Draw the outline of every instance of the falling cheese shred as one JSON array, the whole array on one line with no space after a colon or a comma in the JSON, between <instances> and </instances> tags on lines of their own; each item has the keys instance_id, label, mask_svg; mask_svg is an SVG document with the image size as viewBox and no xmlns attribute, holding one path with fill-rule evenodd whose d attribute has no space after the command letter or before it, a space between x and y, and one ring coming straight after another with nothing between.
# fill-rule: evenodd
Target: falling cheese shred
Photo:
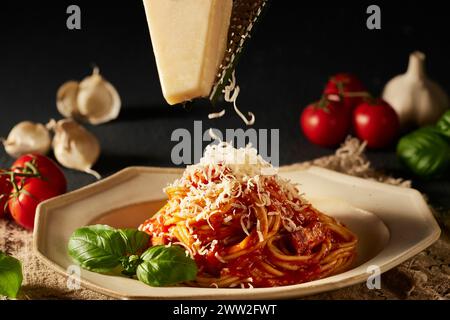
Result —
<instances>
[{"instance_id":1,"label":"falling cheese shred","mask_svg":"<svg viewBox=\"0 0 450 320\"><path fill-rule=\"evenodd\" d=\"M237 99L239 95L240 91L240 88L236 83L235 71L233 70L231 78L228 85L224 87L223 94L224 92L224 98L226 102L232 103L235 111L238 115L244 122L245 124L249 126L254 124L256 119L255 120L255 116L252 112L248 112L249 119L241 112L237 106Z\"/></svg>"},{"instance_id":2,"label":"falling cheese shred","mask_svg":"<svg viewBox=\"0 0 450 320\"><path fill-rule=\"evenodd\" d=\"M210 113L208 116L209 119L214 119L223 117L225 115L226 111L224 108L222 111L215 113Z\"/></svg>"}]
</instances>

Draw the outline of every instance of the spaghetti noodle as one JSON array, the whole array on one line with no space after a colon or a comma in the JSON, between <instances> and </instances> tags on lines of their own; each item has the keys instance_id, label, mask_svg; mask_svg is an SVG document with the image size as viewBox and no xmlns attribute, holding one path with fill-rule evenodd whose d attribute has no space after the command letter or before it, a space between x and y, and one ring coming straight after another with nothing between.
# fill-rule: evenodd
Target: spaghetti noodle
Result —
<instances>
[{"instance_id":1,"label":"spaghetti noodle","mask_svg":"<svg viewBox=\"0 0 450 320\"><path fill-rule=\"evenodd\" d=\"M316 210L299 192L295 185L276 175L261 175L262 169L272 167L257 154L255 149L249 147L237 150L228 144L223 143L213 146L208 146L199 164L188 167L181 178L165 189L169 199L166 205L154 216L143 223L139 229L150 234L152 245L182 245L195 260L199 270L197 279L187 285L207 287L269 287L296 284L318 279L344 271L350 266L355 256L357 239L353 233L334 219Z\"/></svg>"}]
</instances>

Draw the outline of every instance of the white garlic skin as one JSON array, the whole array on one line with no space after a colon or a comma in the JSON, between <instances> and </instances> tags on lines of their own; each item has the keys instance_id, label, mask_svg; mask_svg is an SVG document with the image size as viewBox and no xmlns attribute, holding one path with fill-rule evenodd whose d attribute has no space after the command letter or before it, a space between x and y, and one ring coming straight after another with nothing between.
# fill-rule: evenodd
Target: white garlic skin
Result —
<instances>
[{"instance_id":1,"label":"white garlic skin","mask_svg":"<svg viewBox=\"0 0 450 320\"><path fill-rule=\"evenodd\" d=\"M96 137L72 119L65 119L57 122L53 129L55 133L53 141L53 149L55 157L60 164L67 168L73 169L85 172L93 175L98 179L101 177L96 172L91 169L98 159L100 152L100 144Z\"/></svg>"},{"instance_id":2,"label":"white garlic skin","mask_svg":"<svg viewBox=\"0 0 450 320\"><path fill-rule=\"evenodd\" d=\"M28 121L23 121L14 126L7 138L3 143L6 151L12 157L16 158L29 153L36 153L44 155L49 152L51 145L51 138L50 133L46 127L42 124Z\"/></svg>"},{"instance_id":3,"label":"white garlic skin","mask_svg":"<svg viewBox=\"0 0 450 320\"><path fill-rule=\"evenodd\" d=\"M382 96L396 111L399 117L402 127L434 125L440 117L449 107L449 100L447 95L443 89L435 82L427 78L425 70L425 55L420 52L415 52L410 55L408 69L406 73L395 77L388 82L385 87Z\"/></svg>"}]
</instances>

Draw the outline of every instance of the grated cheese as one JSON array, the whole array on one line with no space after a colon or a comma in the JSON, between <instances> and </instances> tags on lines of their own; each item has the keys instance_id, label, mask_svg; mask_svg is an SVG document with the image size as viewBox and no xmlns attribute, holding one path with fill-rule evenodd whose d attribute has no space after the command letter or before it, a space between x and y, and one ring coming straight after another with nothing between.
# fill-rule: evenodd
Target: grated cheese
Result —
<instances>
[{"instance_id":1,"label":"grated cheese","mask_svg":"<svg viewBox=\"0 0 450 320\"><path fill-rule=\"evenodd\" d=\"M222 111L215 113L210 113L208 116L209 119L214 119L223 117L225 115L226 111L224 108Z\"/></svg>"},{"instance_id":2,"label":"grated cheese","mask_svg":"<svg viewBox=\"0 0 450 320\"><path fill-rule=\"evenodd\" d=\"M218 252L215 252L215 256L217 260L223 263L227 263L227 262L224 258L220 256Z\"/></svg>"},{"instance_id":3,"label":"grated cheese","mask_svg":"<svg viewBox=\"0 0 450 320\"><path fill-rule=\"evenodd\" d=\"M243 215L240 220L241 226L244 232L248 237L250 234L247 227L246 226L244 222L244 220L245 216Z\"/></svg>"},{"instance_id":4,"label":"grated cheese","mask_svg":"<svg viewBox=\"0 0 450 320\"><path fill-rule=\"evenodd\" d=\"M256 223L257 229L257 235L258 233L259 242L264 242L264 238L262 233L261 230L260 222L261 221L257 220L257 225Z\"/></svg>"},{"instance_id":5,"label":"grated cheese","mask_svg":"<svg viewBox=\"0 0 450 320\"><path fill-rule=\"evenodd\" d=\"M247 125L253 125L255 122L255 117L253 113L252 112L248 112L249 119L247 119L245 115L241 112L237 106L237 99L240 92L240 88L236 83L235 71L233 71L232 74L230 81L229 79L229 84L225 87L223 91L224 95L224 100L227 102L233 103L233 106L235 111L238 115L244 122Z\"/></svg>"},{"instance_id":6,"label":"grated cheese","mask_svg":"<svg viewBox=\"0 0 450 320\"><path fill-rule=\"evenodd\" d=\"M205 221L213 231L215 229L210 220L214 214L224 214L223 207L229 206L226 216L218 217L218 221L226 224L232 221L234 214L240 213L240 224L244 234L249 235L253 232L256 233L260 242L265 241L261 228L261 222L257 216L258 207L266 208L268 216L280 215L281 225L287 232L294 232L300 229L296 224L293 219L297 212L305 209L310 205L303 197L296 185L276 175L263 175L261 170L274 168L267 162L250 146L237 149L225 142L219 142L218 144L208 145L199 163L187 167L182 177L165 189L175 188L183 190L183 196L167 208L167 212L186 220L185 222L186 229L192 237L192 249L188 252L192 257L196 254L205 255L213 252L218 244L217 240L207 242L198 237L191 225L194 222ZM245 195L256 199L252 205L247 206L238 199ZM168 232L153 232L154 236L172 238L174 230L170 228ZM280 194L276 197L272 196L274 185ZM158 215L157 220L162 223L164 218ZM216 258L222 262L223 258L215 253Z\"/></svg>"}]
</instances>

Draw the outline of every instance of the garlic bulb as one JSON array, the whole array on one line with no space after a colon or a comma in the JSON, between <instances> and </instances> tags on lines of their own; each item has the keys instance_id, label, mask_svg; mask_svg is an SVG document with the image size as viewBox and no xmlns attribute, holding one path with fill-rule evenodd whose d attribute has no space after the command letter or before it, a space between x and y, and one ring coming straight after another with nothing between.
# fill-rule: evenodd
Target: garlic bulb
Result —
<instances>
[{"instance_id":1,"label":"garlic bulb","mask_svg":"<svg viewBox=\"0 0 450 320\"><path fill-rule=\"evenodd\" d=\"M415 52L410 55L408 68L406 73L395 77L386 84L382 95L384 100L391 104L399 116L402 127L413 126L424 126L434 124L446 110L449 106L449 100L447 95L441 87L435 82L427 78L425 70L425 55L420 52Z\"/></svg>"},{"instance_id":2,"label":"garlic bulb","mask_svg":"<svg viewBox=\"0 0 450 320\"><path fill-rule=\"evenodd\" d=\"M55 157L59 163L65 167L85 172L94 176L98 179L102 178L97 172L91 169L97 160L100 154L100 145L96 137L72 119L65 119L57 122L50 122L48 126L52 128L55 134L53 141L53 149Z\"/></svg>"},{"instance_id":3,"label":"garlic bulb","mask_svg":"<svg viewBox=\"0 0 450 320\"><path fill-rule=\"evenodd\" d=\"M36 153L44 155L47 154L51 146L51 138L48 129L43 125L39 123L35 123L28 121L23 121L14 126L7 138L3 142L6 152L11 156L16 158L28 153Z\"/></svg>"},{"instance_id":4,"label":"garlic bulb","mask_svg":"<svg viewBox=\"0 0 450 320\"><path fill-rule=\"evenodd\" d=\"M57 106L60 113L65 117L79 119L95 125L107 122L117 118L119 114L121 106L121 100L119 94L112 84L107 81L101 76L97 67L93 69L93 74L87 77L80 82L72 81L67 82L60 87L57 94Z\"/></svg>"}]
</instances>

